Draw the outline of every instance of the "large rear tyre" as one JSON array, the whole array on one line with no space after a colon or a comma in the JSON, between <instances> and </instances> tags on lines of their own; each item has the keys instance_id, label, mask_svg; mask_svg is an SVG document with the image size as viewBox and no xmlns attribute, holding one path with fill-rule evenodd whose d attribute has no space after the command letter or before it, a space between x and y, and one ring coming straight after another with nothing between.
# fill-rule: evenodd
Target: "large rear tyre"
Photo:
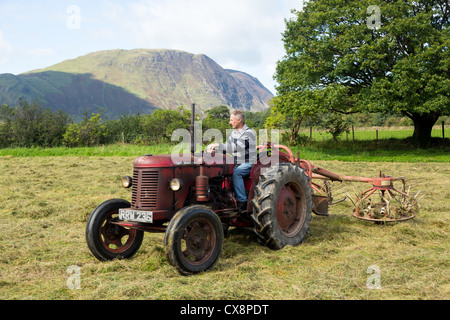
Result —
<instances>
[{"instance_id":1,"label":"large rear tyre","mask_svg":"<svg viewBox=\"0 0 450 320\"><path fill-rule=\"evenodd\" d=\"M251 216L255 223L255 230L257 234L268 247L278 250L288 245L296 246L302 242L308 232L311 218L312 202L312 190L309 184L308 178L304 173L303 169L291 163L282 163L277 166L272 167L260 176L258 184L255 187L255 195L252 201L253 207L253 212Z\"/></svg>"},{"instance_id":2,"label":"large rear tyre","mask_svg":"<svg viewBox=\"0 0 450 320\"><path fill-rule=\"evenodd\" d=\"M212 269L218 260L222 250L224 236L222 223L216 214L207 207L199 205L194 205L182 209L175 214L171 220L167 228L164 239L164 245L166 257L169 263L177 268L180 273L184 275L189 275Z\"/></svg>"},{"instance_id":3,"label":"large rear tyre","mask_svg":"<svg viewBox=\"0 0 450 320\"><path fill-rule=\"evenodd\" d=\"M144 232L140 230L124 228L111 222L118 218L118 212L120 208L130 208L130 202L120 199L111 199L100 204L90 215L86 227L86 238L89 249L95 257L101 261L104 261L116 259L129 258L133 256L141 246L143 240Z\"/></svg>"}]
</instances>

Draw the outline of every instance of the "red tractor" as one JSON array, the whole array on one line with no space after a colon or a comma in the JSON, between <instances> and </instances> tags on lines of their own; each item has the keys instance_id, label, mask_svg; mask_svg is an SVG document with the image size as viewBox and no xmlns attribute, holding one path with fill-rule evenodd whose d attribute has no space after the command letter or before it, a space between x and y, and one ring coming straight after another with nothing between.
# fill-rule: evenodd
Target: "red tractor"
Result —
<instances>
[{"instance_id":1,"label":"red tractor","mask_svg":"<svg viewBox=\"0 0 450 320\"><path fill-rule=\"evenodd\" d=\"M247 210L239 210L233 188L232 175L234 164L225 154L222 164L206 164L202 154L191 154L191 161L179 163L173 161L171 155L147 155L139 157L133 163L133 177L125 176L122 180L123 187L132 189L131 202L121 199L108 200L99 205L91 214L87 222L86 231L87 244L94 256L102 261L120 258L130 258L137 252L143 240L144 232L164 232L164 247L167 260L183 274L188 275L209 270L215 265L221 253L224 239L224 231L228 226L252 228L264 244L273 249L280 249L288 245L300 245L308 231L312 212L321 215L328 215L328 206L332 201L328 181L351 181L370 182L381 198L378 206L386 208L386 194L400 193L403 200L407 193L395 189L393 183L398 180L390 177L369 178L340 176L318 167L294 155L287 146L267 144L257 146L259 159L245 179L245 187L248 194ZM391 221L414 218L417 204L408 200L408 208L401 212L402 217L391 217L391 209L382 217L373 217L367 209L367 194L374 195L374 190L362 194L356 205L355 216L361 219ZM273 155L269 152L277 152L276 164L264 160Z\"/></svg>"}]
</instances>

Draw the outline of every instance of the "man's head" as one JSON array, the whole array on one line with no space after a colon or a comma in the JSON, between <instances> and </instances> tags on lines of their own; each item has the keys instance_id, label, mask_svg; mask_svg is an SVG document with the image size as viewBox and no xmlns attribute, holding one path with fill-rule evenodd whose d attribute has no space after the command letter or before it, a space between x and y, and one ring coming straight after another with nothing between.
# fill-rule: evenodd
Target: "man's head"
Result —
<instances>
[{"instance_id":1,"label":"man's head","mask_svg":"<svg viewBox=\"0 0 450 320\"><path fill-rule=\"evenodd\" d=\"M229 124L234 128L232 129L236 129L240 130L243 127L245 123L245 119L244 114L242 111L238 110L233 110L230 115L230 119Z\"/></svg>"}]
</instances>

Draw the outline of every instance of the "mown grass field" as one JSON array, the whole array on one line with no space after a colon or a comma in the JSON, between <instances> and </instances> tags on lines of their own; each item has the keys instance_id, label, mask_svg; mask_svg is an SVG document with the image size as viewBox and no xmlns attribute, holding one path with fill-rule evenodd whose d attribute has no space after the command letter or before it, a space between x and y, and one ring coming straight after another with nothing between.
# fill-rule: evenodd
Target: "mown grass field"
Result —
<instances>
[{"instance_id":1,"label":"mown grass field","mask_svg":"<svg viewBox=\"0 0 450 320\"><path fill-rule=\"evenodd\" d=\"M0 299L122 299L309 299L450 299L449 212L449 189L450 167L448 153L437 150L432 162L421 162L417 159L411 162L369 162L377 159L365 154L362 161L316 160L315 164L342 174L377 176L380 170L387 174L407 177L415 190L427 194L420 202L420 212L414 220L388 225L379 225L358 220L351 216L352 204L348 200L331 208L329 217L314 216L310 226L310 233L302 245L274 251L258 244L251 230L231 229L226 237L221 257L214 269L207 273L188 277L182 276L166 262L163 247L163 234L146 233L142 247L132 259L100 262L92 256L85 243L85 225L89 214L99 203L112 198L130 199L130 191L120 187L120 180L123 175L132 173L132 162L135 157L150 152L145 148L128 150L127 156L111 156L99 147L94 155L73 156L60 154L56 156L45 155L26 157L14 155L8 150L0 156L0 228ZM71 266L79 267L80 289L69 289L66 282L72 274L66 271ZM379 267L380 289L370 289L368 268ZM353 186L348 186L347 190L353 194Z\"/></svg>"}]
</instances>

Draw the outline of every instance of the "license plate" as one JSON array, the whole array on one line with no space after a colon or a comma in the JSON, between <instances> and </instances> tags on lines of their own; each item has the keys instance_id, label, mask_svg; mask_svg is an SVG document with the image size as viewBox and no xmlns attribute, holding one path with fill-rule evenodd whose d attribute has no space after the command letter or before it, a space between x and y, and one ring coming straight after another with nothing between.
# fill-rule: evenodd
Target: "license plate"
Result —
<instances>
[{"instance_id":1,"label":"license plate","mask_svg":"<svg viewBox=\"0 0 450 320\"><path fill-rule=\"evenodd\" d=\"M153 212L147 211L143 211L127 209L119 209L119 219L122 220L152 223L153 221Z\"/></svg>"}]
</instances>

